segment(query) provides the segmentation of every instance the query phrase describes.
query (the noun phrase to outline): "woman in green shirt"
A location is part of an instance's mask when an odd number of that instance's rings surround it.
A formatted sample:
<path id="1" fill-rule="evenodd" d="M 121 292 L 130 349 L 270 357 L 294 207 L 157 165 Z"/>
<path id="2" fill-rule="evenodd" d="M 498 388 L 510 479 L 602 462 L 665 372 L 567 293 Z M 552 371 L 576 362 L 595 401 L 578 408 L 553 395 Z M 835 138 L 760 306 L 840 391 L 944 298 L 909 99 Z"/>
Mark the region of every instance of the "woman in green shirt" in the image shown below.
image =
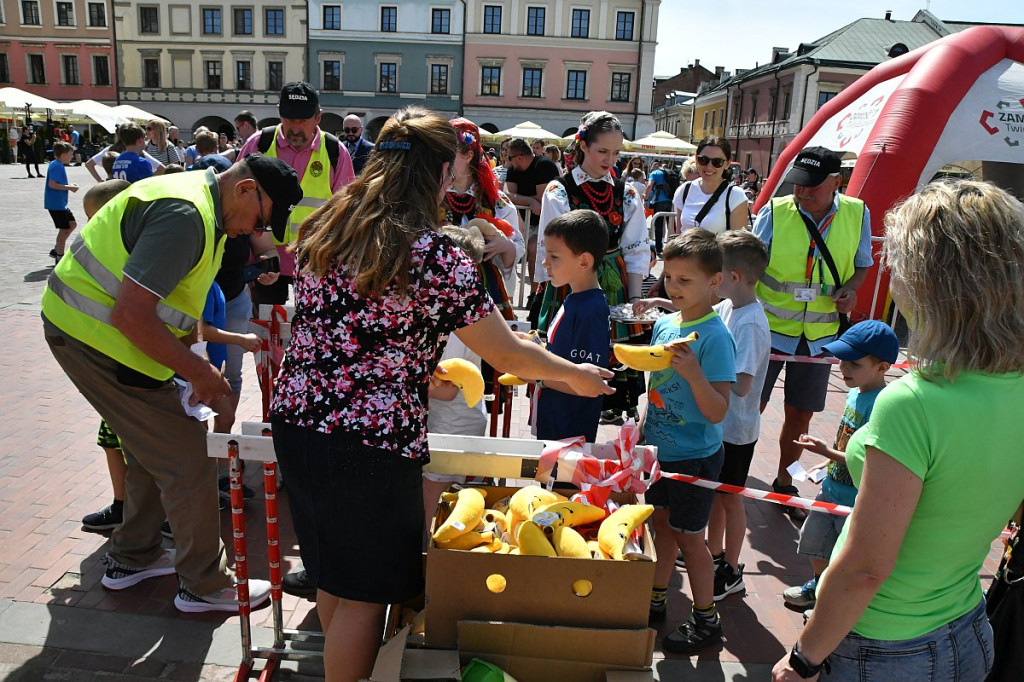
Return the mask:
<path id="1" fill-rule="evenodd" d="M 859 489 L 858 502 L 834 549 L 830 566 L 819 583 L 816 608 L 794 649 L 774 667 L 773 680 L 817 679 L 834 680 L 983 680 L 993 662 L 992 635 L 985 613 L 979 572 L 993 542 L 1024 497 L 1024 470 L 1020 457 L 1024 423 L 1020 416 L 1024 393 L 1024 206 L 1009 194 L 988 183 L 961 181 L 928 185 L 886 216 L 886 265 L 891 273 L 891 294 L 912 328 L 908 354 L 919 362 L 913 372 L 888 386 L 878 398 L 870 422 L 852 437 L 847 449 L 848 466 Z"/>

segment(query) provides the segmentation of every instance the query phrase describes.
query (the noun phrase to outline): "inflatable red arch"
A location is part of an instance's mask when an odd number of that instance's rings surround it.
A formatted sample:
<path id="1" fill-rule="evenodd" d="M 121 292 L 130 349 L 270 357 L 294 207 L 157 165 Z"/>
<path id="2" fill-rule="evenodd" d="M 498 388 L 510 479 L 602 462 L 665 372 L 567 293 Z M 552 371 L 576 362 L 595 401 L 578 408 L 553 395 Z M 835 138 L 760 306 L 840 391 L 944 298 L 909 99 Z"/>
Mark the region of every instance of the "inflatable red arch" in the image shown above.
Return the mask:
<path id="1" fill-rule="evenodd" d="M 753 207 L 757 211 L 774 195 L 797 153 L 805 147 L 818 145 L 859 155 L 846 194 L 863 199 L 871 210 L 872 234 L 884 234 L 883 216 L 895 204 L 927 182 L 943 164 L 961 160 L 973 160 L 1024 163 L 1024 29 L 995 26 L 977 26 L 946 37 L 873 68 L 822 107 L 781 154 Z M 867 316 L 871 311 L 878 265 L 874 266 L 859 292 L 855 320 Z M 878 301 L 885 301 L 885 275 Z M 883 317 L 884 306 L 878 305 L 874 317 Z"/>

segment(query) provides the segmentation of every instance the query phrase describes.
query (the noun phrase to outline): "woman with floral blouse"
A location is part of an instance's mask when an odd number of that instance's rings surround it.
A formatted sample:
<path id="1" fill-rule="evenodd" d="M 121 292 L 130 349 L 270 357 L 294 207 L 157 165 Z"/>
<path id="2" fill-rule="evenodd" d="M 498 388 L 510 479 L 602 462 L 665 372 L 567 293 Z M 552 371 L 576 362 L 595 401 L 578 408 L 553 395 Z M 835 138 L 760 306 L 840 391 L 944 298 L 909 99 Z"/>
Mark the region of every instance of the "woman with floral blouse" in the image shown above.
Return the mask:
<path id="1" fill-rule="evenodd" d="M 574 365 L 513 334 L 487 294 L 475 263 L 437 229 L 442 197 L 451 182 L 457 134 L 445 118 L 416 106 L 399 111 L 385 125 L 361 175 L 303 222 L 296 244 L 297 274 L 291 344 L 282 365 L 271 410 L 274 439 L 308 579 L 317 586 L 317 609 L 325 635 L 325 669 L 328 682 L 347 682 L 369 677 L 381 638 L 386 605 L 411 598 L 422 590 L 422 467 L 429 459 L 426 434 L 427 390 L 443 348 L 443 338 L 451 332 L 494 367 L 523 377 L 567 382 L 580 395 L 595 396 L 612 392 L 603 379 L 611 373 L 591 365 Z"/>

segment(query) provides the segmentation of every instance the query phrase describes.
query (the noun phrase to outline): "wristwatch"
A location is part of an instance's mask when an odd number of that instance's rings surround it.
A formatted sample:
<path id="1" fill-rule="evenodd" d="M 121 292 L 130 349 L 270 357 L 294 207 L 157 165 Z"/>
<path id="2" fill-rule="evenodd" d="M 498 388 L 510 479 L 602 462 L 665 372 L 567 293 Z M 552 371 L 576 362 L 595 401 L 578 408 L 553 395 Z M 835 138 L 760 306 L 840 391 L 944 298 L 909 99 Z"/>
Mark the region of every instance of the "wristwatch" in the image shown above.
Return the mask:
<path id="1" fill-rule="evenodd" d="M 827 658 L 817 665 L 812 665 L 799 651 L 797 643 L 794 643 L 789 659 L 789 665 L 802 679 L 808 679 L 818 674 L 823 668 L 827 673 L 829 669 Z"/>

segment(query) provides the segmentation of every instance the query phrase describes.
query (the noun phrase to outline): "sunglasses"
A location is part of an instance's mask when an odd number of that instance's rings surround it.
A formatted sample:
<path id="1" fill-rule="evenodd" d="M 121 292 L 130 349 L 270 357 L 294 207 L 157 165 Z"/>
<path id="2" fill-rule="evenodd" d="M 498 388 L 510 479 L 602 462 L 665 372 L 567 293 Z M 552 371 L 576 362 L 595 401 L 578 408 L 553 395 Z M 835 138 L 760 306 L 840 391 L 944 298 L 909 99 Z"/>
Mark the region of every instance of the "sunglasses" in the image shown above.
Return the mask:
<path id="1" fill-rule="evenodd" d="M 727 163 L 727 159 L 721 158 L 712 158 L 702 155 L 695 157 L 698 164 L 707 166 L 710 163 L 715 168 L 722 168 Z"/>
<path id="2" fill-rule="evenodd" d="M 357 127 L 346 127 L 342 129 L 346 133 L 358 133 L 361 129 Z"/>
<path id="3" fill-rule="evenodd" d="M 266 232 L 271 229 L 266 222 L 263 211 L 263 196 L 257 183 L 256 188 L 256 192 L 258 200 L 259 210 L 259 226 L 256 227 L 254 231 L 259 232 Z"/>

